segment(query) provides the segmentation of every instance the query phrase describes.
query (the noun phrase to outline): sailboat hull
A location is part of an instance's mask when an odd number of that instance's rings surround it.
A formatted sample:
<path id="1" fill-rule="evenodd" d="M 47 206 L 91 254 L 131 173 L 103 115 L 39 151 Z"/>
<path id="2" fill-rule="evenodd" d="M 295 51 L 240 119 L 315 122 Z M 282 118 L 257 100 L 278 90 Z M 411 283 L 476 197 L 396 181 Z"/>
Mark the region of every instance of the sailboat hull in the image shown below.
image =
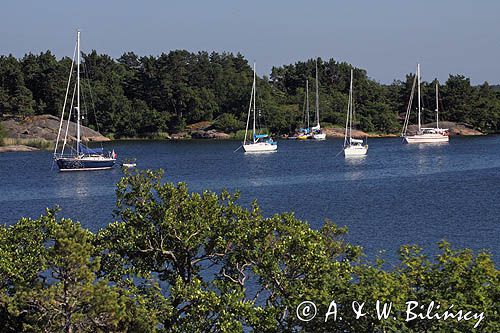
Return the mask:
<path id="1" fill-rule="evenodd" d="M 98 156 L 96 157 L 91 156 L 89 157 L 74 157 L 56 158 L 56 163 L 58 166 L 60 171 L 86 171 L 103 170 L 110 169 L 114 166 L 116 159 L 105 157 Z"/>
<path id="2" fill-rule="evenodd" d="M 275 142 L 271 144 L 272 143 L 264 142 L 256 142 L 258 143 L 248 144 L 244 144 L 243 147 L 244 151 L 250 153 L 261 152 L 265 152 L 276 151 L 277 149 L 277 143 Z"/>
<path id="3" fill-rule="evenodd" d="M 420 134 L 409 136 L 405 136 L 403 140 L 407 143 L 434 143 L 449 142 L 449 137 L 450 136 L 437 133 L 426 133 L 422 134 Z"/>
<path id="4" fill-rule="evenodd" d="M 344 148 L 344 156 L 347 157 L 351 157 L 364 156 L 367 154 L 368 146 L 368 145 L 359 146 L 355 145 L 356 146 L 348 146 Z"/>
<path id="5" fill-rule="evenodd" d="M 313 137 L 315 140 L 320 140 L 318 141 L 325 140 L 326 140 L 326 133 L 317 133 L 319 134 L 314 134 Z"/>

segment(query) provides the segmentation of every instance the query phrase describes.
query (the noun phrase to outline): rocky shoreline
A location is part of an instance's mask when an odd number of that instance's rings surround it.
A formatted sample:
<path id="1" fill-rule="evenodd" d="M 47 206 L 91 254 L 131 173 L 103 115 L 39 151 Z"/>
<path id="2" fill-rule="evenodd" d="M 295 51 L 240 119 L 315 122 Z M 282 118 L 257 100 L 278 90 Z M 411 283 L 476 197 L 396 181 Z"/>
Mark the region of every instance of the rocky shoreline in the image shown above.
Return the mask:
<path id="1" fill-rule="evenodd" d="M 59 118 L 51 115 L 40 115 L 21 118 L 12 117 L 2 121 L 2 126 L 6 133 L 6 137 L 17 139 L 42 139 L 53 142 L 56 140 L 59 128 L 60 122 Z M 87 127 L 81 125 L 81 137 L 83 142 L 95 142 L 110 141 L 110 139 L 102 135 L 98 132 Z M 69 133 L 76 133 L 76 123 L 69 121 Z M 63 131 L 68 125 L 66 119 L 62 125 Z M 69 135 L 67 139 L 72 140 L 76 139 L 74 135 Z"/>
<path id="2" fill-rule="evenodd" d="M 7 119 L 2 121 L 2 126 L 6 133 L 8 140 L 14 143 L 4 146 L 0 146 L 0 152 L 22 152 L 39 150 L 38 147 L 30 146 L 29 140 L 39 140 L 49 142 L 53 142 L 56 140 L 59 127 L 59 119 L 51 115 L 41 115 L 37 116 L 27 117 L 23 119 L 13 118 Z M 235 139 L 233 134 L 227 133 L 214 129 L 209 121 L 198 122 L 187 126 L 185 131 L 168 135 L 164 135 L 164 139 L 177 140 L 199 139 L 206 140 L 224 140 Z M 450 122 L 439 122 L 440 128 L 448 128 L 450 136 L 475 136 L 484 134 L 468 125 Z M 87 127 L 82 126 L 82 140 L 85 142 L 95 142 L 110 141 L 110 139 Z M 353 130 L 353 136 L 361 138 L 375 138 L 398 137 L 399 134 L 368 133 L 358 130 Z M 344 128 L 339 127 L 323 128 L 328 138 L 344 138 Z M 69 122 L 69 133 L 75 132 L 76 126 L 75 122 Z M 408 128 L 409 135 L 416 132 L 417 126 L 411 124 Z M 424 124 L 424 127 L 436 127 L 435 123 Z M 68 125 L 66 121 L 63 121 L 63 129 Z M 69 136 L 68 140 L 75 140 L 75 136 Z"/>
<path id="3" fill-rule="evenodd" d="M 485 134 L 477 130 L 466 124 L 444 121 L 439 123 L 440 128 L 448 129 L 449 135 L 452 136 L 474 136 L 483 135 Z M 417 125 L 409 125 L 408 128 L 408 134 L 414 134 L 417 130 Z M 436 122 L 432 123 L 423 124 L 422 127 L 427 127 L 432 128 L 436 127 Z"/>
<path id="4" fill-rule="evenodd" d="M 485 134 L 465 124 L 456 123 L 452 122 L 440 122 L 438 127 L 448 129 L 450 136 L 474 136 L 483 135 Z M 362 138 L 366 137 L 371 138 L 383 138 L 398 137 L 401 135 L 398 133 L 368 133 L 363 131 L 352 129 L 352 136 L 355 137 Z M 345 129 L 338 127 L 333 127 L 331 128 L 323 128 L 323 131 L 326 133 L 327 137 L 334 138 L 343 138 Z M 412 135 L 417 132 L 417 125 L 409 125 L 408 128 L 408 134 Z M 423 127 L 436 127 L 436 123 L 429 123 L 422 126 Z"/>
<path id="5" fill-rule="evenodd" d="M 363 138 L 365 137 L 372 138 L 395 137 L 399 135 L 395 134 L 388 134 L 368 133 L 364 132 L 364 131 L 352 129 L 352 137 Z M 343 138 L 345 129 L 343 128 L 336 127 L 332 128 L 323 128 L 323 130 L 326 134 L 327 138 Z"/>
<path id="6" fill-rule="evenodd" d="M 0 153 L 7 152 L 23 152 L 38 151 L 39 149 L 37 148 L 24 145 L 9 145 L 7 146 L 0 146 Z"/>
<path id="7" fill-rule="evenodd" d="M 56 140 L 60 124 L 59 118 L 51 115 L 40 115 L 21 118 L 19 117 L 5 117 L 1 122 L 2 127 L 5 132 L 4 146 L 0 146 L 0 152 L 20 152 L 33 151 L 50 148 Z M 81 125 L 81 137 L 83 142 L 97 142 L 110 141 L 110 139 L 102 135 L 98 132 L 87 127 Z M 63 121 L 62 125 L 63 131 L 68 127 L 70 133 L 76 133 L 76 123 L 72 122 Z M 75 135 L 68 135 L 68 140 L 72 141 L 76 140 Z"/>

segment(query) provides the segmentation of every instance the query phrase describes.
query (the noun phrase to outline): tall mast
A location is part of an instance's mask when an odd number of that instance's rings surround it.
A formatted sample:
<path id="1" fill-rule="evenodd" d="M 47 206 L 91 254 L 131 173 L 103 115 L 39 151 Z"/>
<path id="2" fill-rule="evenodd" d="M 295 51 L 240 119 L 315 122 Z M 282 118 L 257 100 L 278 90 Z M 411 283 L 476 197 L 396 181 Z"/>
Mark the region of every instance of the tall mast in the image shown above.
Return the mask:
<path id="1" fill-rule="evenodd" d="M 319 86 L 318 79 L 318 73 L 317 58 L 316 60 L 316 75 L 315 79 L 316 85 L 316 103 L 315 107 L 316 109 L 316 113 L 317 127 L 321 126 L 320 125 L 319 112 L 319 91 L 318 84 Z"/>
<path id="2" fill-rule="evenodd" d="M 420 78 L 420 64 L 417 64 L 417 71 L 418 89 L 418 131 L 420 134 L 421 130 L 421 105 L 420 88 L 420 83 L 421 79 Z"/>
<path id="3" fill-rule="evenodd" d="M 253 85 L 253 140 L 254 144 L 256 141 L 255 137 L 256 129 L 256 105 L 255 101 L 256 97 L 256 65 L 254 61 Z"/>
<path id="4" fill-rule="evenodd" d="M 439 128 L 439 109 L 438 92 L 438 81 L 436 81 L 435 93 L 436 95 L 436 128 Z"/>
<path id="5" fill-rule="evenodd" d="M 352 85 L 352 69 L 351 71 L 351 77 L 349 94 L 348 99 L 348 105 L 346 119 L 345 127 L 344 144 L 344 148 L 346 148 L 346 146 L 350 145 L 350 139 L 348 144 L 347 138 L 349 133 L 349 138 L 350 136 L 350 126 L 349 128 L 350 120 L 350 111 L 351 105 Z"/>
<path id="6" fill-rule="evenodd" d="M 351 68 L 350 92 L 349 97 L 349 111 L 348 109 L 349 115 L 349 144 L 351 143 L 352 135 L 352 124 L 353 104 L 353 71 Z"/>
<path id="7" fill-rule="evenodd" d="M 252 84 L 251 96 L 249 104 L 247 119 L 246 126 L 245 135 L 244 139 L 243 144 L 246 144 L 247 137 L 249 125 L 251 110 L 252 112 L 252 107 L 253 95 L 254 85 Z"/>
<path id="8" fill-rule="evenodd" d="M 308 81 L 306 78 L 306 108 L 307 126 L 308 131 L 310 127 L 309 104 L 309 94 Z"/>
<path id="9" fill-rule="evenodd" d="M 77 34 L 77 142 L 76 149 L 77 155 L 79 155 L 80 149 L 80 32 L 78 29 Z"/>

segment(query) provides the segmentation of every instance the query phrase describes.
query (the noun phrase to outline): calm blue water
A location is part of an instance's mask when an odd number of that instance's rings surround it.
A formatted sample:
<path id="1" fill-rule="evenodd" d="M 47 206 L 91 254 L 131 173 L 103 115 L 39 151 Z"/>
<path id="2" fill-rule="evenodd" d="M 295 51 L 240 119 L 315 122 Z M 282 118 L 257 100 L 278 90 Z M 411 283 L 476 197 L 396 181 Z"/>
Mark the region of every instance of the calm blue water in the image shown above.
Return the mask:
<path id="1" fill-rule="evenodd" d="M 311 142 L 280 141 L 278 153 L 252 155 L 232 151 L 240 145 L 236 142 L 196 141 L 187 142 L 147 141 L 114 142 L 108 145 L 119 153 L 119 158 L 136 157 L 140 168 L 163 168 L 169 181 L 186 181 L 193 192 L 208 189 L 219 191 L 223 188 L 241 191 L 241 203 L 246 205 L 257 197 L 265 215 L 283 211 L 294 211 L 297 217 L 306 220 L 315 228 L 320 227 L 326 217 L 350 228 L 348 240 L 364 247 L 370 258 L 384 249 L 383 258 L 394 261 L 398 247 L 402 244 L 420 244 L 430 254 L 434 254 L 438 240 L 445 239 L 457 247 L 469 247 L 475 249 L 489 249 L 498 264 L 500 244 L 500 135 L 474 138 L 451 138 L 450 144 L 432 145 L 402 145 L 400 139 L 371 139 L 369 153 L 366 158 L 347 160 L 341 155 L 335 157 L 341 146 L 341 141 Z M 119 168 L 108 171 L 61 173 L 51 170 L 51 152 L 0 153 L 0 223 L 12 224 L 22 216 L 38 217 L 46 208 L 59 204 L 62 208 L 61 216 L 73 218 L 94 231 L 113 221 L 112 212 L 115 202 L 115 184 L 123 174 Z"/>

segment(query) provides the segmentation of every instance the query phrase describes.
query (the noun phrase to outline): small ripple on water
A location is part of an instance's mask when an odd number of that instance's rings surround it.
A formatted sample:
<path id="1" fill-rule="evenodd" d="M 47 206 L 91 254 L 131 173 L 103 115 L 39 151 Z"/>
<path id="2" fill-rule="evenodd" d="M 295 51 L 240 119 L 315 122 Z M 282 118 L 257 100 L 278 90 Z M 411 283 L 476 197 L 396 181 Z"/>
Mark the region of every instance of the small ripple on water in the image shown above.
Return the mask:
<path id="1" fill-rule="evenodd" d="M 436 146 L 402 145 L 399 139 L 371 139 L 367 158 L 346 160 L 342 155 L 335 157 L 341 146 L 341 140 L 328 140 L 324 142 L 300 142 L 280 141 L 278 153 L 262 155 L 250 155 L 232 151 L 238 147 L 238 142 L 191 142 L 139 141 L 110 143 L 121 158 L 136 157 L 140 168 L 164 168 L 167 181 L 185 181 L 194 191 L 227 189 L 240 191 L 242 204 L 249 204 L 254 198 L 258 199 L 266 215 L 282 211 L 295 211 L 298 217 L 308 221 L 317 229 L 326 217 L 350 228 L 349 241 L 363 245 L 368 253 L 376 253 L 383 248 L 394 255 L 398 246 L 404 243 L 417 243 L 430 248 L 442 238 L 446 238 L 456 245 L 475 248 L 489 248 L 498 260 L 499 215 L 500 179 L 500 136 L 476 138 L 452 138 L 449 144 Z M 115 200 L 115 184 L 122 175 L 118 167 L 111 171 L 64 173 L 50 171 L 51 156 L 49 152 L 0 154 L 0 222 L 11 224 L 22 216 L 39 216 L 45 207 L 60 203 L 64 215 L 79 220 L 83 225 L 95 230 L 112 221 L 111 213 Z"/>

